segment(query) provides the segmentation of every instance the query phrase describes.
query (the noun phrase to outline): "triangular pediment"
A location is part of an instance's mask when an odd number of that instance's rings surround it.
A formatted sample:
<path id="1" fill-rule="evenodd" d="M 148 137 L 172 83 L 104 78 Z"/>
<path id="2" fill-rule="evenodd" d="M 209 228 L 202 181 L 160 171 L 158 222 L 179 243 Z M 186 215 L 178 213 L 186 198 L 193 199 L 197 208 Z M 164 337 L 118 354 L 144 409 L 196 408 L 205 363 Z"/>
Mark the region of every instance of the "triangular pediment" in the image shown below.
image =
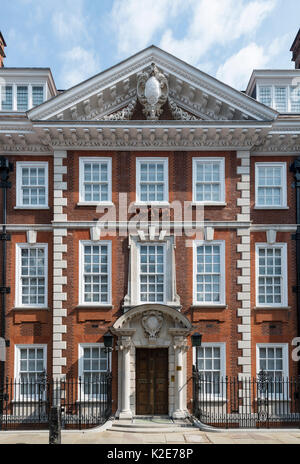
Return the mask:
<path id="1" fill-rule="evenodd" d="M 277 112 L 263 105 L 243 93 L 236 90 L 156 47 L 151 46 L 113 67 L 61 93 L 52 99 L 29 111 L 28 115 L 31 120 L 74 121 L 112 121 L 154 119 L 151 115 L 145 98 L 141 98 L 140 81 L 153 75 L 153 66 L 166 84 L 157 115 L 157 119 L 164 120 L 170 119 L 180 121 L 264 121 L 275 120 Z"/>

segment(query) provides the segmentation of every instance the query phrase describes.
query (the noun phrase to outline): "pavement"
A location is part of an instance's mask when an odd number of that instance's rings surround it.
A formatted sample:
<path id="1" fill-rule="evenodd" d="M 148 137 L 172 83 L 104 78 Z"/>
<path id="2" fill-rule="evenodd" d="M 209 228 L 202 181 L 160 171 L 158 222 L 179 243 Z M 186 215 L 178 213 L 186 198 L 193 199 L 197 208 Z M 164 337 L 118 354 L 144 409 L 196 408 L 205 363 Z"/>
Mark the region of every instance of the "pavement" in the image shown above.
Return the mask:
<path id="1" fill-rule="evenodd" d="M 176 445 L 199 444 L 300 444 L 300 430 L 255 430 L 228 430 L 219 432 L 203 432 L 195 428 L 189 431 L 168 433 L 140 433 L 118 432 L 107 430 L 99 430 L 95 429 L 86 431 L 62 431 L 62 444 L 103 444 L 107 445 L 140 444 L 178 444 Z M 48 444 L 49 436 L 49 431 L 2 431 L 0 434 L 0 444 Z"/>

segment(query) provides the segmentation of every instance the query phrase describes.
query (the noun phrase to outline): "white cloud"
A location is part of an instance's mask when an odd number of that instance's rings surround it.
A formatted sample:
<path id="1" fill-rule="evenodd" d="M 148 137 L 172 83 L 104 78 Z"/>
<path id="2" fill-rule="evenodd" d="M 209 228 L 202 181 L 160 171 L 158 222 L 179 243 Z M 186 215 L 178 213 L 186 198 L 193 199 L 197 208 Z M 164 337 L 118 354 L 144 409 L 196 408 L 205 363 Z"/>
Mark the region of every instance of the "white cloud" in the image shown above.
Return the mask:
<path id="1" fill-rule="evenodd" d="M 86 37 L 88 28 L 87 25 L 87 19 L 84 13 L 84 2 L 81 0 L 64 0 L 62 6 L 60 1 L 58 7 L 52 9 L 52 16 L 51 20 L 53 29 L 58 38 L 62 40 L 70 40 L 75 41 L 79 43 L 81 38 Z M 53 0 L 51 4 L 53 7 Z"/>
<path id="2" fill-rule="evenodd" d="M 182 6 L 181 0 L 125 0 L 115 0 L 111 11 L 110 18 L 111 24 L 117 43 L 117 49 L 120 54 L 131 54 L 144 48 L 148 45 L 158 31 L 165 27 L 168 20 L 175 16 Z"/>
<path id="3" fill-rule="evenodd" d="M 263 68 L 267 65 L 268 59 L 264 52 L 264 48 L 259 46 L 255 43 L 250 43 L 249 45 L 243 48 L 237 53 L 232 56 L 222 65 L 217 69 L 216 77 L 220 80 L 240 90 L 244 90 L 251 75 L 253 69 L 258 68 Z"/>
<path id="4" fill-rule="evenodd" d="M 98 58 L 94 52 L 95 51 L 89 51 L 80 46 L 77 46 L 61 54 L 61 58 L 63 61 L 63 65 L 61 75 L 62 75 L 61 79 L 64 83 L 65 87 L 67 88 L 71 87 L 92 76 L 96 74 L 100 71 L 100 66 Z"/>
<path id="5" fill-rule="evenodd" d="M 289 34 L 274 39 L 271 43 L 264 46 L 260 46 L 253 42 L 240 50 L 225 61 L 217 70 L 216 77 L 220 80 L 240 90 L 244 90 L 247 85 L 253 69 L 260 69 L 268 67 L 276 55 L 280 54 L 281 51 L 286 49 L 289 37 Z"/>
<path id="6" fill-rule="evenodd" d="M 253 0 L 249 2 L 242 0 L 191 0 L 189 6 L 191 15 L 189 24 L 185 36 L 177 40 L 172 29 L 168 28 L 163 35 L 160 44 L 161 48 L 175 55 L 192 64 L 196 64 L 204 54 L 214 46 L 224 46 L 244 36 L 253 35 L 267 15 L 273 10 L 278 0 Z"/>

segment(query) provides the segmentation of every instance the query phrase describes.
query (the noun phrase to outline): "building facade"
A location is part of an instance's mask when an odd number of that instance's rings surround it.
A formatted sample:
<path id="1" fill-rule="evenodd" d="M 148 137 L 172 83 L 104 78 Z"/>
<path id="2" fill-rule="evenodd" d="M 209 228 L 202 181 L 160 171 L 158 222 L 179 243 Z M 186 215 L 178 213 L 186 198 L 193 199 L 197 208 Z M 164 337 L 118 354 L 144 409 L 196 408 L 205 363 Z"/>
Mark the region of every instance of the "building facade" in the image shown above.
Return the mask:
<path id="1" fill-rule="evenodd" d="M 254 71 L 245 92 L 235 90 L 163 51 L 152 46 L 69 90 L 57 91 L 50 69 L 1 68 L 0 152 L 11 168 L 6 198 L 1 194 L 1 207 L 6 213 L 2 234 L 2 308 L 2 338 L 8 341 L 1 375 L 16 379 L 35 379 L 43 371 L 53 378 L 78 377 L 92 379 L 112 368 L 113 412 L 121 419 L 139 415 L 166 414 L 176 418 L 186 417 L 192 409 L 192 373 L 194 364 L 210 380 L 222 376 L 250 378 L 265 370 L 276 378 L 298 374 L 298 364 L 292 357 L 293 339 L 299 335 L 297 264 L 297 187 L 295 177 L 300 149 L 300 70 Z M 109 330 L 114 335 L 114 349 L 110 354 L 104 350 L 103 337 Z M 192 347 L 191 337 L 196 331 L 202 335 L 202 347 Z M 0 37 L 3 58 L 5 43 Z"/>

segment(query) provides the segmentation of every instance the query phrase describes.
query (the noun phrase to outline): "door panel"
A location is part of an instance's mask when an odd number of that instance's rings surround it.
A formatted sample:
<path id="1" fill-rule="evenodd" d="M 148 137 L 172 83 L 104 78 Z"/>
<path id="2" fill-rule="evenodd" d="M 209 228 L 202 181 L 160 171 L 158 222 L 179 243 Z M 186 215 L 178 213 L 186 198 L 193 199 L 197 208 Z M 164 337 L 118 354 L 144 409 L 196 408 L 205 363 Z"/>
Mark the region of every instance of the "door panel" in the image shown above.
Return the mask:
<path id="1" fill-rule="evenodd" d="M 141 415 L 168 415 L 168 349 L 136 349 L 136 414 Z"/>

